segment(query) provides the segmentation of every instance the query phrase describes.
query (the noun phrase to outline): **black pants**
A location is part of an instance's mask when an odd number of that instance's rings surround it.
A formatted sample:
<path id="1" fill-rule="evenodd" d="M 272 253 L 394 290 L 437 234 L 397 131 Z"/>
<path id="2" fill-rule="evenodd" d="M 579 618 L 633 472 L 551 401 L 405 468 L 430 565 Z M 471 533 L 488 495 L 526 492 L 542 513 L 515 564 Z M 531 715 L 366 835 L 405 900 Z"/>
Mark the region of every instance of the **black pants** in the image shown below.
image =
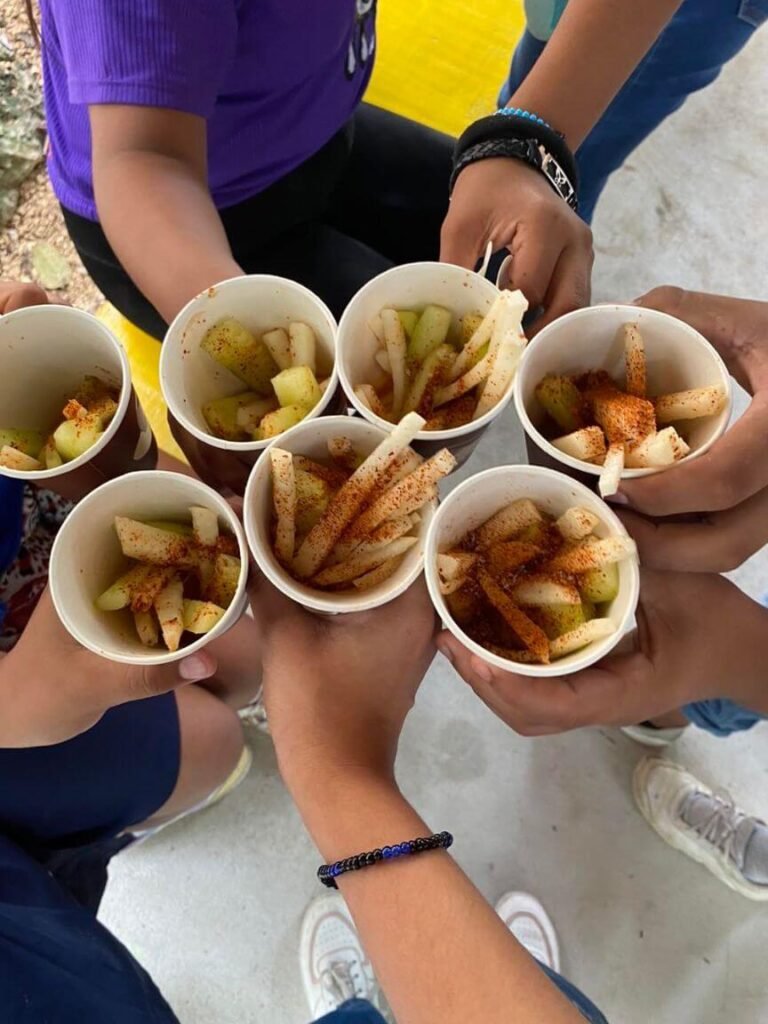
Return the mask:
<path id="1" fill-rule="evenodd" d="M 220 213 L 234 256 L 246 273 L 272 273 L 298 281 L 318 294 L 338 318 L 353 295 L 365 282 L 394 264 L 438 258 L 440 225 L 446 213 L 453 140 L 426 127 L 369 105 L 363 105 L 349 124 L 298 169 L 257 195 Z M 66 226 L 87 271 L 108 300 L 128 319 L 156 338 L 162 338 L 166 329 L 163 319 L 133 283 L 115 255 L 100 225 L 63 209 Z"/>

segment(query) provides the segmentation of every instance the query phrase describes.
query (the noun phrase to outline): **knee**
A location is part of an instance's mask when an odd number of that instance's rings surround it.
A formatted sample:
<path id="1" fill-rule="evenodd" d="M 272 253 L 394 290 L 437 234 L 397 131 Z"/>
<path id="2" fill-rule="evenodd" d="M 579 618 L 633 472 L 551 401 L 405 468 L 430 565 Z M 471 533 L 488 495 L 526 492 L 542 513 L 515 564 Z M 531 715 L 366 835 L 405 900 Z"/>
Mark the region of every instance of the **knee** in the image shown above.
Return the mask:
<path id="1" fill-rule="evenodd" d="M 191 802 L 202 800 L 227 780 L 237 765 L 243 751 L 244 741 L 242 727 L 235 711 L 210 693 L 197 686 L 190 686 L 177 693 L 181 742 L 181 760 L 178 788 L 185 791 Z"/>

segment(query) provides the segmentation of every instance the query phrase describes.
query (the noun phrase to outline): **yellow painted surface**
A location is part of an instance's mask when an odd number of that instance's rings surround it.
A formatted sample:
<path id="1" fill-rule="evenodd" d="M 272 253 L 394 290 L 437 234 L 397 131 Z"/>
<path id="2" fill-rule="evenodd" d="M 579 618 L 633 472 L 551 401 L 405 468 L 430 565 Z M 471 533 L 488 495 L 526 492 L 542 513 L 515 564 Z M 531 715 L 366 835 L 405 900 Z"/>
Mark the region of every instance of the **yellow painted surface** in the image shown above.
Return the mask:
<path id="1" fill-rule="evenodd" d="M 377 62 L 367 99 L 376 104 L 449 133 L 458 134 L 468 122 L 495 109 L 495 97 L 508 69 L 510 56 L 524 25 L 522 0 L 379 0 Z M 98 313 L 125 346 L 131 362 L 135 387 L 162 448 L 174 457 L 183 457 L 168 430 L 165 407 L 158 384 L 159 344 L 123 318 L 115 309 L 106 304 Z"/>

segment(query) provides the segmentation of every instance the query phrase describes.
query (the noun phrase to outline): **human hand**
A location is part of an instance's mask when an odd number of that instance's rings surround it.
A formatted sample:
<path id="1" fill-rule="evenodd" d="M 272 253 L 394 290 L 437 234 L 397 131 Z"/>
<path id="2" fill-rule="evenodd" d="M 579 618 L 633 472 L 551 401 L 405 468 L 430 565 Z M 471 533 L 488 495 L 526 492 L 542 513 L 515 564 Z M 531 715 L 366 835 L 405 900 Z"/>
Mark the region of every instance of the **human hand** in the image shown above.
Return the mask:
<path id="1" fill-rule="evenodd" d="M 591 270 L 593 259 L 591 230 L 556 193 L 540 173 L 517 159 L 493 158 L 469 165 L 458 175 L 441 235 L 441 260 L 473 269 L 491 239 L 495 251 L 507 248 L 512 255 L 508 287 L 522 290 L 531 309 L 544 308 L 529 332 L 532 336 L 554 319 L 570 311 L 589 304 Z"/>
<path id="2" fill-rule="evenodd" d="M 457 671 L 496 715 L 522 735 L 540 736 L 592 725 L 620 726 L 642 722 L 676 710 L 693 701 L 728 697 L 754 710 L 768 712 L 768 692 L 765 685 L 765 663 L 768 656 L 768 611 L 746 596 L 722 576 L 643 571 L 635 652 L 613 655 L 581 672 L 558 678 L 535 678 L 495 669 L 470 652 L 446 631 L 438 636 L 438 648 L 451 659 Z"/>
<path id="3" fill-rule="evenodd" d="M 158 666 L 129 665 L 108 661 L 81 647 L 62 626 L 46 588 L 16 646 L 0 660 L 0 747 L 28 747 L 62 742 L 89 729 L 113 706 L 158 695 L 214 676 L 217 662 L 206 649 L 176 662 Z"/>
<path id="4" fill-rule="evenodd" d="M 435 615 L 423 581 L 419 581 L 396 600 L 370 612 L 325 616 L 309 613 L 277 592 L 260 574 L 251 581 L 251 598 L 255 617 L 262 630 L 265 705 L 283 776 L 291 789 L 316 780 L 325 785 L 335 777 L 355 772 L 391 781 L 400 732 L 421 681 L 435 653 L 434 643 Z"/>
<path id="5" fill-rule="evenodd" d="M 6 280 L 0 280 L 0 315 L 6 314 L 25 307 L 44 304 L 48 304 L 48 297 L 45 291 L 35 284 Z"/>
<path id="6" fill-rule="evenodd" d="M 236 452 L 217 448 L 203 443 L 183 427 L 173 416 L 169 414 L 168 421 L 173 437 L 179 445 L 196 475 L 210 486 L 224 494 L 243 495 L 253 464 L 253 457 L 249 458 Z"/>
<path id="7" fill-rule="evenodd" d="M 621 511 L 621 517 L 638 543 L 643 563 L 650 567 L 703 572 L 731 571 L 768 541 L 768 400 L 768 304 L 664 287 L 655 289 L 638 300 L 638 304 L 674 315 L 700 331 L 720 353 L 733 377 L 753 396 L 747 411 L 707 453 L 665 472 L 621 483 L 619 494 L 610 499 L 613 503 L 626 504 L 642 515 Z M 696 521 L 652 520 L 643 516 L 666 517 L 695 512 Z"/>

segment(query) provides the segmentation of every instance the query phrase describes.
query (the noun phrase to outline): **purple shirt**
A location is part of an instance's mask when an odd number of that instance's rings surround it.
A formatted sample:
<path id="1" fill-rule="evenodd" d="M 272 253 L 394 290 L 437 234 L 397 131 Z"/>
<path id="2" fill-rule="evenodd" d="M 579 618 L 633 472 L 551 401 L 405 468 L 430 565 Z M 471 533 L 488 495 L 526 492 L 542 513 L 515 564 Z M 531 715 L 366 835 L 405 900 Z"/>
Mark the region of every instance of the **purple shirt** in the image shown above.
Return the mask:
<path id="1" fill-rule="evenodd" d="M 223 209 L 258 193 L 309 158 L 344 125 L 360 101 L 371 71 L 374 37 L 375 0 L 42 0 L 43 65 L 46 109 L 50 142 L 49 172 L 56 195 L 65 207 L 92 220 L 98 219 L 93 196 L 88 105 L 113 103 L 168 108 L 205 117 L 208 129 L 209 184 L 216 206 Z"/>

